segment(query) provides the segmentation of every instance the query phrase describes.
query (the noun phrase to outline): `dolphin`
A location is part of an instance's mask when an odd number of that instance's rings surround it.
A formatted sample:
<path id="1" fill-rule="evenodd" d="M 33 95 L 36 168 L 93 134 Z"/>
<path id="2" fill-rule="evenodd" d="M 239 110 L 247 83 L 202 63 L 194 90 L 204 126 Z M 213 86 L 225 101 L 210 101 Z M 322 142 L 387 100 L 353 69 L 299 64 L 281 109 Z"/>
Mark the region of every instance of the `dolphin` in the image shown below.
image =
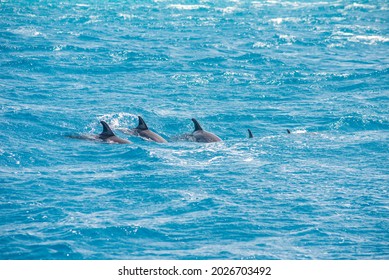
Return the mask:
<path id="1" fill-rule="evenodd" d="M 288 129 L 286 129 L 288 134 L 291 134 L 291 131 Z"/>
<path id="2" fill-rule="evenodd" d="M 249 137 L 249 138 L 253 138 L 253 135 L 250 129 L 248 129 Z"/>
<path id="3" fill-rule="evenodd" d="M 212 133 L 206 131 L 202 129 L 202 128 L 196 119 L 192 118 L 195 128 L 191 135 L 194 141 L 197 142 L 209 143 L 212 142 L 218 142 L 222 141 L 219 137 Z"/>
<path id="4" fill-rule="evenodd" d="M 103 132 L 97 135 L 71 135 L 67 137 L 75 139 L 92 140 L 101 140 L 105 142 L 112 143 L 127 144 L 131 144 L 131 142 L 127 140 L 117 137 L 112 131 L 108 124 L 104 121 L 100 121 L 103 127 Z"/>
<path id="5" fill-rule="evenodd" d="M 154 141 L 160 143 L 167 143 L 167 141 L 162 137 L 154 132 L 150 130 L 149 130 L 147 125 L 141 116 L 138 116 L 139 122 L 138 126 L 136 128 L 132 129 L 122 129 L 121 131 L 124 133 L 139 136 L 144 138 L 148 140 Z"/>
<path id="6" fill-rule="evenodd" d="M 100 121 L 100 122 L 103 126 L 103 132 L 98 135 L 98 138 L 106 142 L 112 142 L 122 144 L 130 144 L 131 142 L 127 140 L 117 137 L 112 131 L 108 124 L 104 121 Z"/>

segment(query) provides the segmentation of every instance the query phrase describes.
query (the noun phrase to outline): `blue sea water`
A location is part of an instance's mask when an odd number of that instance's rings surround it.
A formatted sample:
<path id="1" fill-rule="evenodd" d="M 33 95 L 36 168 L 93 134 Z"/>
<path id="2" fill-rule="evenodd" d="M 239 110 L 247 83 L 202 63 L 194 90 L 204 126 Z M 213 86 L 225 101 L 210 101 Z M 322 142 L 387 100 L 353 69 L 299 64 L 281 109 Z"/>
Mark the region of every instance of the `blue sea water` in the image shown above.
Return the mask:
<path id="1" fill-rule="evenodd" d="M 328 0 L 322 1 L 169 0 L 105 1 L 13 1 L 1 0 L 0 8 L 0 259 L 389 259 L 389 141 L 389 1 Z M 100 120 L 106 120 L 120 137 L 132 140 L 132 145 L 117 145 L 67 138 L 73 134 L 97 134 L 101 132 Z M 136 127 L 138 114 L 143 116 L 150 128 L 170 141 L 162 145 L 122 134 L 118 129 Z M 208 144 L 180 141 L 178 136 L 193 131 L 193 116 L 207 130 L 217 134 L 224 142 Z M 248 139 L 247 128 L 252 130 L 254 138 Z"/>

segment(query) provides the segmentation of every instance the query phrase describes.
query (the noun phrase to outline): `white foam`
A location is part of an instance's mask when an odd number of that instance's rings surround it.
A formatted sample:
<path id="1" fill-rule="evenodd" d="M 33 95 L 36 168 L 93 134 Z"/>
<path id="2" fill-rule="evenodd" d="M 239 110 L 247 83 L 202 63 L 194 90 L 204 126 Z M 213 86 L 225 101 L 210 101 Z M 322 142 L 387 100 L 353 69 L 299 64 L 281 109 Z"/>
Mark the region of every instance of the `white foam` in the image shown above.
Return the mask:
<path id="1" fill-rule="evenodd" d="M 271 46 L 270 44 L 263 42 L 259 42 L 261 41 L 254 43 L 253 46 L 255 48 L 270 48 Z"/>
<path id="2" fill-rule="evenodd" d="M 300 130 L 296 130 L 291 133 L 298 134 L 303 134 L 307 133 L 307 130 L 303 129 L 298 129 Z"/>
<path id="3" fill-rule="evenodd" d="M 276 24 L 281 24 L 283 22 L 283 18 L 276 18 L 274 19 L 270 19 L 269 21 Z"/>
<path id="4" fill-rule="evenodd" d="M 224 14 L 233 14 L 233 13 L 242 11 L 242 9 L 235 6 L 230 6 L 232 7 L 220 8 L 216 8 L 217 11 L 221 11 Z"/>
<path id="5" fill-rule="evenodd" d="M 286 41 L 287 44 L 291 44 L 296 41 L 296 37 L 292 35 L 288 35 L 282 34 L 278 36 L 280 37 L 279 38 L 285 41 Z"/>
<path id="6" fill-rule="evenodd" d="M 127 59 L 127 55 L 125 54 L 128 54 L 124 51 L 122 51 L 120 52 L 111 53 L 108 55 L 112 58 L 113 62 L 117 63 L 120 62 L 125 61 Z"/>
<path id="7" fill-rule="evenodd" d="M 102 20 L 97 19 L 100 17 L 91 15 L 90 17 L 89 15 L 89 20 L 86 22 L 84 23 L 87 24 L 101 22 Z"/>
<path id="8" fill-rule="evenodd" d="M 112 128 L 127 127 L 134 124 L 138 118 L 137 115 L 128 113 L 120 112 L 122 113 L 105 114 L 101 116 L 98 117 L 98 120 L 103 120 L 107 122 Z"/>
<path id="9" fill-rule="evenodd" d="M 276 18 L 268 20 L 271 22 L 271 23 L 279 25 L 283 23 L 284 22 L 293 22 L 295 23 L 300 21 L 300 19 L 298 18 L 289 17 L 287 18 Z"/>
<path id="10" fill-rule="evenodd" d="M 53 47 L 53 51 L 60 51 L 67 45 L 57 45 Z"/>
<path id="11" fill-rule="evenodd" d="M 128 20 L 133 19 L 135 16 L 131 14 L 129 14 L 119 13 L 118 16 L 124 18 L 122 19 Z"/>
<path id="12" fill-rule="evenodd" d="M 91 5 L 87 4 L 79 3 L 75 5 L 78 7 L 88 7 Z"/>

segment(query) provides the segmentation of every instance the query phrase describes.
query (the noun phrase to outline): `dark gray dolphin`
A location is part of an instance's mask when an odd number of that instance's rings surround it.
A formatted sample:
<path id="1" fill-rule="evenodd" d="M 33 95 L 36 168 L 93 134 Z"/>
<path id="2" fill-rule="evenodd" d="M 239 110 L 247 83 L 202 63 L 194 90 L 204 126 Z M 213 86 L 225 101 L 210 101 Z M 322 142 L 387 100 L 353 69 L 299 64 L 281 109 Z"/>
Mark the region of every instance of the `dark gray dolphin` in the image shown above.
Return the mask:
<path id="1" fill-rule="evenodd" d="M 193 124 L 194 122 L 195 129 L 191 135 L 193 137 L 194 141 L 199 142 L 207 143 L 214 142 L 218 142 L 222 141 L 219 137 L 212 133 L 206 131 L 202 129 L 202 128 L 196 119 L 192 118 Z"/>
<path id="2" fill-rule="evenodd" d="M 98 135 L 98 138 L 104 141 L 108 142 L 112 142 L 122 144 L 130 144 L 131 142 L 127 140 L 117 137 L 112 131 L 108 124 L 104 121 L 100 121 L 103 127 L 103 132 Z"/>
<path id="3" fill-rule="evenodd" d="M 121 131 L 124 133 L 139 136 L 144 138 L 148 140 L 154 141 L 160 143 L 167 143 L 167 141 L 162 137 L 154 132 L 150 130 L 149 130 L 147 125 L 141 116 L 138 116 L 139 122 L 138 126 L 136 128 L 132 129 L 122 129 Z"/>
<path id="4" fill-rule="evenodd" d="M 288 134 L 291 134 L 291 131 L 288 129 L 286 129 Z"/>
<path id="5" fill-rule="evenodd" d="M 112 143 L 127 144 L 131 144 L 131 142 L 127 140 L 117 137 L 112 131 L 108 124 L 104 121 L 100 121 L 103 127 L 103 132 L 97 135 L 71 135 L 67 137 L 75 139 L 92 140 L 101 140 L 105 142 Z"/>
<path id="6" fill-rule="evenodd" d="M 249 137 L 249 138 L 253 138 L 253 135 L 250 129 L 248 129 Z"/>

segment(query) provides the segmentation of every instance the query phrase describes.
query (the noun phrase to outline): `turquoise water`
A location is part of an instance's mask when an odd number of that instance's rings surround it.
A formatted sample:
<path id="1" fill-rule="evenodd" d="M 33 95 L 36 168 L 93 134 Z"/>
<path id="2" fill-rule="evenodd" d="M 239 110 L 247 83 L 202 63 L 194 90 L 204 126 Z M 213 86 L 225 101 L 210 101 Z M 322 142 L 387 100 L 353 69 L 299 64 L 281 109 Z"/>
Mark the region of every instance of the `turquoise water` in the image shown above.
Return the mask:
<path id="1" fill-rule="evenodd" d="M 181 1 L 175 0 L 159 1 L 0 1 L 0 207 L 0 259 L 389 259 L 388 143 L 389 137 L 389 5 L 387 1 Z M 119 137 L 131 140 L 132 145 L 118 145 L 67 138 L 73 134 L 97 134 L 101 132 L 100 119 L 108 122 Z M 123 134 L 118 129 L 136 127 L 138 114 L 142 116 L 152 130 L 170 141 L 166 144 L 154 143 Z M 224 142 L 207 144 L 181 141 L 180 136 L 193 130 L 192 118 L 196 118 L 205 129 L 218 135 Z M 254 138 L 248 139 L 247 128 L 252 130 Z"/>

